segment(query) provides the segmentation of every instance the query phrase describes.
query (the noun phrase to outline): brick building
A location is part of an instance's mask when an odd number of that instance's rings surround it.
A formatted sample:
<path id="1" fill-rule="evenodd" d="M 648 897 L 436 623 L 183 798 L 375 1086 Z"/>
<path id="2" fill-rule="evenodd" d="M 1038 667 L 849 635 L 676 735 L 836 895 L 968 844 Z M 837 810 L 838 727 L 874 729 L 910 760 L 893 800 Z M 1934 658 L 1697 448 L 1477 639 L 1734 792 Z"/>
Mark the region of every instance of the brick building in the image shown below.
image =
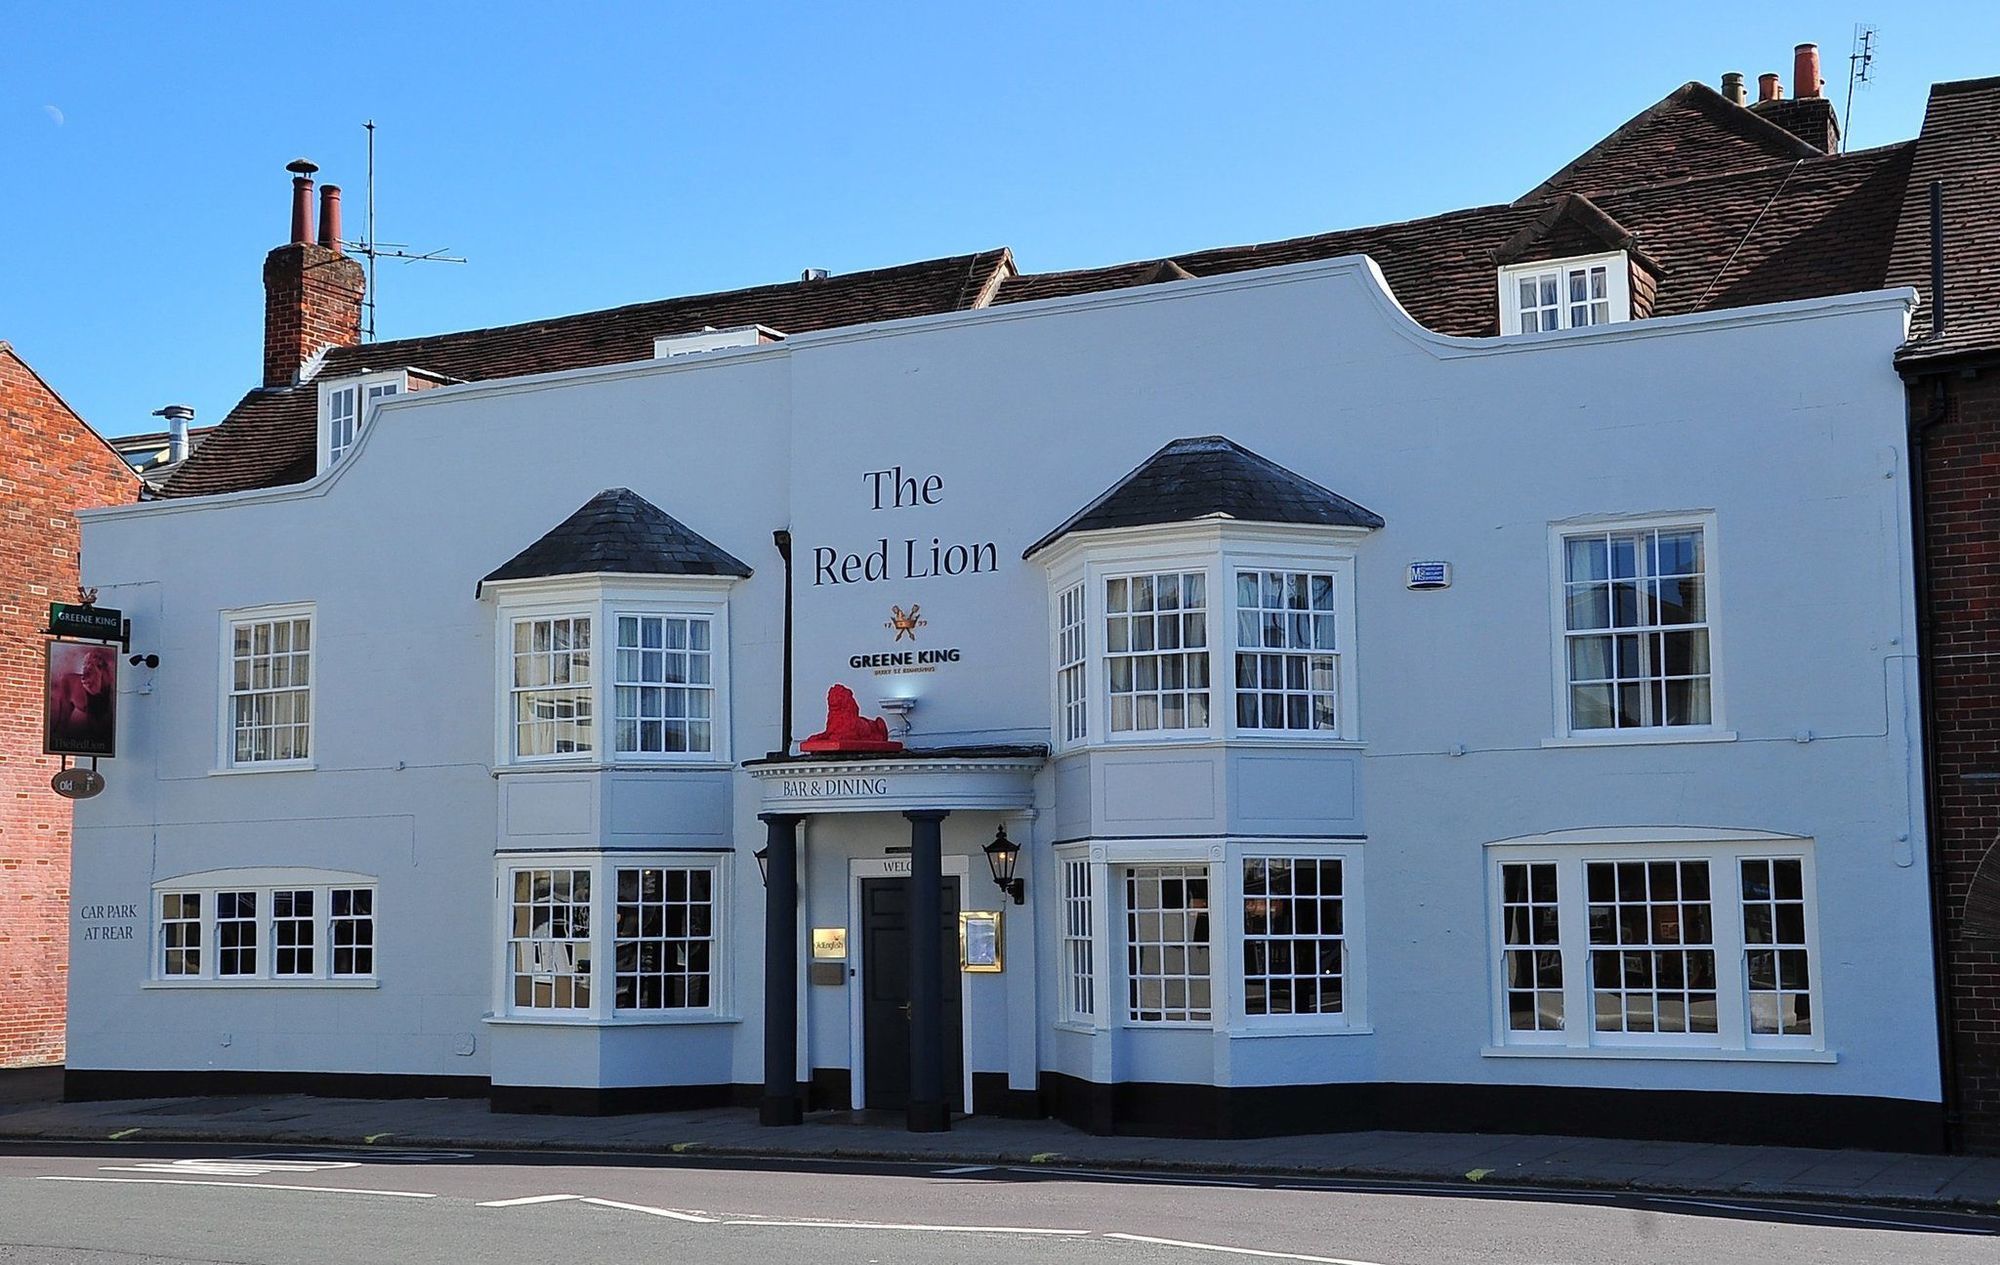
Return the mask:
<path id="1" fill-rule="evenodd" d="M 43 633 L 49 601 L 73 600 L 78 580 L 79 529 L 70 512 L 79 507 L 133 501 L 139 480 L 123 461 L 6 342 L 0 341 L 0 575 L 0 1068 L 57 1063 L 63 1060 L 67 968 L 71 806 L 48 787 L 59 758 L 42 755 Z"/>
<path id="2" fill-rule="evenodd" d="M 1897 359 L 1908 387 L 1917 502 L 1925 544 L 1918 567 L 1929 726 L 1930 809 L 1939 914 L 1937 932 L 1944 1008 L 1947 1102 L 1964 1149 L 2000 1154 L 2000 841 L 2000 679 L 1993 671 L 2000 640 L 2000 192 L 1993 179 L 2000 162 L 2000 78 L 1936 85 L 1915 150 L 1892 265 L 1906 280 L 1933 269 L 1924 289 L 1927 300 L 1941 291 L 1943 304 L 1926 303 L 1917 314 L 1912 342 Z M 1940 195 L 1935 257 L 1932 232 L 1932 188 Z"/>

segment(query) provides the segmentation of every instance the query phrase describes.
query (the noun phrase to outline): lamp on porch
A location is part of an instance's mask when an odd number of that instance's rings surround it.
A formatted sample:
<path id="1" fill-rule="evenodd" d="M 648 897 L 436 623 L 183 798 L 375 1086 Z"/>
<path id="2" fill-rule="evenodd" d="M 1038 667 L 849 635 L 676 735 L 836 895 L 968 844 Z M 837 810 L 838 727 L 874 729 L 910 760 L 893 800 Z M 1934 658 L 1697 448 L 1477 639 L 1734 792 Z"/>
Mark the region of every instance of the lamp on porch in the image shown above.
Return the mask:
<path id="1" fill-rule="evenodd" d="M 768 844 L 756 851 L 753 855 L 760 871 L 760 878 L 765 886 L 769 887 L 769 876 L 770 850 Z"/>
<path id="2" fill-rule="evenodd" d="M 1019 845 L 1009 840 L 1003 822 L 999 827 L 993 840 L 983 849 L 996 885 L 1009 895 L 1017 906 L 1025 904 L 1025 882 L 1015 876 L 1020 852 Z"/>

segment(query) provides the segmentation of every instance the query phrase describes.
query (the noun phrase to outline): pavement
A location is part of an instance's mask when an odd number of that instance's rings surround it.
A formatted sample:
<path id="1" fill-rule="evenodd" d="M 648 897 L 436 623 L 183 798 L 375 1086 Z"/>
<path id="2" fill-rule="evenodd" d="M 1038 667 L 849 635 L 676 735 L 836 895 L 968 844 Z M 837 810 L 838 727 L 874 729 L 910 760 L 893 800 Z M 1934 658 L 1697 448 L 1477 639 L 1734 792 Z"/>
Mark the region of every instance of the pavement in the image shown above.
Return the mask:
<path id="1" fill-rule="evenodd" d="M 798 1128 L 761 1128 L 753 1111 L 732 1108 L 595 1117 L 498 1114 L 479 1099 L 361 1100 L 288 1095 L 195 1097 L 74 1103 L 54 1101 L 46 1078 L 29 1091 L 20 1073 L 0 1075 L 0 1140 L 291 1143 L 879 1161 L 933 1161 L 989 1165 L 1045 1165 L 1117 1170 L 1405 1181 L 1554 1190 L 1611 1190 L 1839 1202 L 2000 1213 L 2000 1158 L 1588 1138 L 1377 1131 L 1237 1140 L 1098 1137 L 1051 1120 L 960 1119 L 947 1134 L 908 1134 L 894 1118 L 854 1112 L 815 1112 Z"/>

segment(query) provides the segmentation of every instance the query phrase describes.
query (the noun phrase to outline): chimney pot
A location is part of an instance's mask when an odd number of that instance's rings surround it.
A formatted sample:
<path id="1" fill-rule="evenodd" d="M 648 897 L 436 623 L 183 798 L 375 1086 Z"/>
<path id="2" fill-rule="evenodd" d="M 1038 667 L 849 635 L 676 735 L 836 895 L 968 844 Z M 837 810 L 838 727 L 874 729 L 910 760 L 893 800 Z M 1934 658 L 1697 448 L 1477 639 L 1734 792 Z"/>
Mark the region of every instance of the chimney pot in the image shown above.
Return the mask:
<path id="1" fill-rule="evenodd" d="M 328 184 L 320 188 L 320 219 L 318 244 L 337 254 L 341 253 L 341 191 L 338 185 Z"/>
<path id="2" fill-rule="evenodd" d="M 1821 76 L 1820 56 L 1817 45 L 1813 43 L 1802 43 L 1795 47 L 1794 80 L 1795 99 L 1820 97 L 1824 85 Z"/>
<path id="3" fill-rule="evenodd" d="M 318 169 L 317 165 L 301 157 L 287 164 L 286 170 L 294 173 L 290 241 L 294 243 L 304 243 L 313 239 L 312 176 Z"/>
<path id="4" fill-rule="evenodd" d="M 1728 100 L 1737 105 L 1746 105 L 1747 97 L 1744 75 L 1740 72 L 1726 72 L 1722 77 L 1721 93 Z"/>
<path id="5" fill-rule="evenodd" d="M 1776 72 L 1767 72 L 1759 75 L 1759 102 L 1783 100 L 1783 89 L 1780 77 Z"/>

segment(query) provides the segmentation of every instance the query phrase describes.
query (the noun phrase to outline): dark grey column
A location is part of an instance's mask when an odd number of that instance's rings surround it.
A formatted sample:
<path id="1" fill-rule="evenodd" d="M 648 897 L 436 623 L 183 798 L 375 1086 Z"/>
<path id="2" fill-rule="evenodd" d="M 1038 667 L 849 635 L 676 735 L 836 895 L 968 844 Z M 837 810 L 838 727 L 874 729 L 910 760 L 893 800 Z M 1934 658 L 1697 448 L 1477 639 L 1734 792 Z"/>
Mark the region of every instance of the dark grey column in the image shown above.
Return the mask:
<path id="1" fill-rule="evenodd" d="M 912 825 L 909 915 L 911 1072 L 907 1122 L 910 1132 L 939 1132 L 949 1130 L 951 1111 L 944 1079 L 942 894 L 941 821 L 949 814 L 941 809 L 905 812 Z"/>
<path id="2" fill-rule="evenodd" d="M 799 815 L 773 813 L 759 815 L 767 826 L 768 863 L 764 995 L 764 1083 L 759 1122 L 769 1127 L 802 1124 L 802 1107 L 797 1076 L 797 1016 L 799 964 L 798 931 L 797 830 Z"/>

